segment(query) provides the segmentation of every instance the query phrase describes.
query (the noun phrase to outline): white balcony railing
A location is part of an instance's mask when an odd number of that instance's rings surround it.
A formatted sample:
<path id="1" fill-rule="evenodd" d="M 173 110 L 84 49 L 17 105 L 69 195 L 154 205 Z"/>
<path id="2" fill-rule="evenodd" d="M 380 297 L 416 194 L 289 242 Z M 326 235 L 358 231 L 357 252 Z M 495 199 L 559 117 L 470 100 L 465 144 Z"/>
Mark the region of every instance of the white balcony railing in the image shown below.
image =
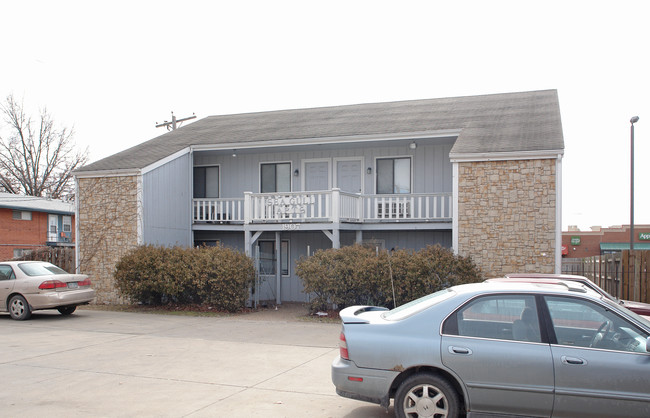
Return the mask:
<path id="1" fill-rule="evenodd" d="M 431 220 L 452 218 L 452 195 L 449 193 L 439 193 L 435 194 L 409 194 L 387 195 L 372 195 L 364 196 L 364 219 L 372 221 L 391 220 Z"/>
<path id="2" fill-rule="evenodd" d="M 244 198 L 221 199 L 213 198 L 205 199 L 193 199 L 193 216 L 194 222 L 243 222 L 244 218 Z"/>
<path id="3" fill-rule="evenodd" d="M 337 189 L 327 191 L 275 193 L 245 193 L 243 198 L 193 199 L 193 222 L 231 223 L 290 222 L 380 222 L 448 220 L 452 218 L 452 193 L 378 195 L 363 195 L 344 192 Z"/>

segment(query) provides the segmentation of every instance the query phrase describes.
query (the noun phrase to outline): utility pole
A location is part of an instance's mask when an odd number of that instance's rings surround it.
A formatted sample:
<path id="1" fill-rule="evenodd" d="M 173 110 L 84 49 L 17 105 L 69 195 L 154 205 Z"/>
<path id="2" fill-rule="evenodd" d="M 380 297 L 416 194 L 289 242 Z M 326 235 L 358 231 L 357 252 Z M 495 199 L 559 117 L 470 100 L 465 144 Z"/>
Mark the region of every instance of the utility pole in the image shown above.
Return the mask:
<path id="1" fill-rule="evenodd" d="M 630 139 L 631 147 L 631 165 L 630 182 L 631 186 L 630 199 L 630 251 L 634 250 L 634 123 L 639 122 L 639 116 L 635 116 L 630 119 L 631 127 Z"/>
<path id="2" fill-rule="evenodd" d="M 197 117 L 193 114 L 192 116 L 180 119 L 177 119 L 175 115 L 171 112 L 172 116 L 172 120 L 170 121 L 165 121 L 162 123 L 158 124 L 158 122 L 156 122 L 156 128 L 164 126 L 166 126 L 168 131 L 176 130 L 177 129 L 177 125 L 182 123 L 182 122 L 196 118 Z"/>

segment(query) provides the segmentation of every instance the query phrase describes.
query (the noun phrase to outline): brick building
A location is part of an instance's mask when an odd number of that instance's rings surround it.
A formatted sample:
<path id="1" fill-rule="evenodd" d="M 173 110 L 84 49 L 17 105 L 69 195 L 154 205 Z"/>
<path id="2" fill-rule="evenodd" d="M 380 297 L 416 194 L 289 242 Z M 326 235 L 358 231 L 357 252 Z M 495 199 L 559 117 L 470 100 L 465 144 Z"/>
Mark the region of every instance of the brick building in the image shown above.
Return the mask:
<path id="1" fill-rule="evenodd" d="M 0 260 L 7 260 L 20 257 L 27 252 L 43 246 L 74 246 L 75 240 L 74 228 L 75 220 L 74 204 L 45 198 L 4 193 L 0 193 Z"/>
<path id="2" fill-rule="evenodd" d="M 590 231 L 581 231 L 576 227 L 570 226 L 568 231 L 562 232 L 562 256 L 565 258 L 581 258 L 588 257 L 630 249 L 630 229 L 629 225 L 624 225 L 605 228 L 598 226 L 592 227 Z M 650 250 L 650 225 L 635 225 L 634 230 L 634 250 Z"/>

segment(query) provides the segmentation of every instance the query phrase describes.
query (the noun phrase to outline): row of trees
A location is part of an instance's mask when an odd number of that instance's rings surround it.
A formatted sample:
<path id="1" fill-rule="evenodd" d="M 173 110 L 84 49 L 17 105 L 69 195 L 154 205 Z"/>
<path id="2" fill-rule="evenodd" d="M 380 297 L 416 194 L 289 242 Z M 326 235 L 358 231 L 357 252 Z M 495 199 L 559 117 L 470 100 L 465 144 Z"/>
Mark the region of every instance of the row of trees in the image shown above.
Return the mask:
<path id="1" fill-rule="evenodd" d="M 40 112 L 39 116 L 35 118 L 26 113 L 22 102 L 19 102 L 10 94 L 0 106 L 0 114 L 2 121 L 0 128 L 0 191 L 4 192 L 57 199 L 72 199 L 74 195 L 74 186 L 72 180 L 72 172 L 86 163 L 88 159 L 88 149 L 82 151 L 76 150 L 73 141 L 74 132 L 72 128 L 58 127 L 50 113 L 44 107 Z"/>

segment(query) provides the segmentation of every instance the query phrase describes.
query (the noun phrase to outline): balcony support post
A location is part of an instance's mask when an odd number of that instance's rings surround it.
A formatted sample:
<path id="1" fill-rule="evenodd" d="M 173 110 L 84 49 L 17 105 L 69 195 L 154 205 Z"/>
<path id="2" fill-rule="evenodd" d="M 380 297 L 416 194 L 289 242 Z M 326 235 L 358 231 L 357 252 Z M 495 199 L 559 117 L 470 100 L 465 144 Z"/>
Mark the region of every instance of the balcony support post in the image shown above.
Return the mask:
<path id="1" fill-rule="evenodd" d="M 246 256 L 251 257 L 252 251 L 251 235 L 251 231 L 247 228 L 246 227 L 244 231 L 245 237 L 245 246 L 244 244 L 245 252 Z"/>
<path id="2" fill-rule="evenodd" d="M 262 231 L 258 231 L 253 234 L 249 227 L 245 225 L 244 229 L 245 237 L 245 254 L 250 257 L 251 257 L 253 253 L 252 249 L 258 239 L 262 233 Z"/>
<path id="3" fill-rule="evenodd" d="M 281 297 L 281 280 L 282 276 L 281 255 L 281 234 L 278 230 L 275 234 L 275 249 L 276 249 L 275 253 L 276 275 L 276 304 L 280 306 L 282 302 Z"/>
<path id="4" fill-rule="evenodd" d="M 244 224 L 250 224 L 252 217 L 252 207 L 251 203 L 252 201 L 251 196 L 252 198 L 252 192 L 244 192 Z"/>
<path id="5" fill-rule="evenodd" d="M 334 224 L 334 228 L 332 231 L 332 247 L 336 249 L 340 248 L 340 235 L 339 224 L 338 222 Z"/>

